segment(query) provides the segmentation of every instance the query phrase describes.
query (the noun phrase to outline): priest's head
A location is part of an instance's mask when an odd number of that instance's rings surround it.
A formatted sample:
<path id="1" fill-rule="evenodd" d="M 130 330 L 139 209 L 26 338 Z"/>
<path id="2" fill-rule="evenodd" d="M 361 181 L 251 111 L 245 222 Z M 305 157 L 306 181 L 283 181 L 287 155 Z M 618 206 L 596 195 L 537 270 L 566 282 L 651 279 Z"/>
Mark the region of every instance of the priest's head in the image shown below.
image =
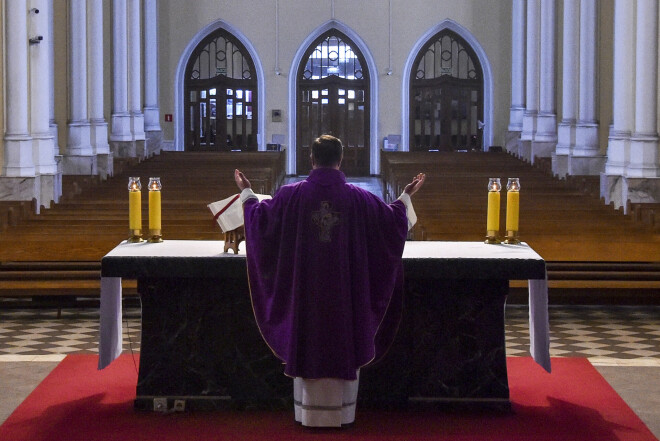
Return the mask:
<path id="1" fill-rule="evenodd" d="M 341 140 L 331 135 L 324 134 L 315 139 L 312 145 L 310 156 L 313 168 L 332 168 L 339 169 L 343 156 L 343 146 Z"/>

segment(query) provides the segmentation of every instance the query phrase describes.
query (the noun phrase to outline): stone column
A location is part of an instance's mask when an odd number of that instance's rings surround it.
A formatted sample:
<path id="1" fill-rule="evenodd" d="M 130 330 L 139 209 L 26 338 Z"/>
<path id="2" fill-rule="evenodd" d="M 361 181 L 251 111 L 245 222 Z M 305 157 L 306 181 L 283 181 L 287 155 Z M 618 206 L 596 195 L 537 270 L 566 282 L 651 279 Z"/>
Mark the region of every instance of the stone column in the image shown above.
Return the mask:
<path id="1" fill-rule="evenodd" d="M 635 111 L 634 132 L 631 137 L 629 162 L 627 167 L 623 190 L 624 203 L 628 200 L 634 203 L 660 202 L 660 153 L 658 147 L 657 118 L 658 118 L 657 100 L 658 86 L 658 0 L 637 0 L 637 9 L 636 55 L 635 72 Z"/>
<path id="2" fill-rule="evenodd" d="M 511 80 L 511 98 L 510 121 L 508 129 L 510 131 L 518 132 L 522 131 L 523 115 L 525 108 L 525 4 L 525 0 L 513 0 L 512 11 L 512 57 Z"/>
<path id="3" fill-rule="evenodd" d="M 91 128 L 88 116 L 88 99 L 87 86 L 88 82 L 87 47 L 87 13 L 86 0 L 70 0 L 69 20 L 70 44 L 70 52 L 69 56 L 70 68 L 69 78 L 70 82 L 70 101 L 67 150 L 63 160 L 63 174 L 80 175 L 93 175 L 97 174 L 96 160 L 90 140 Z"/>
<path id="4" fill-rule="evenodd" d="M 31 29 L 34 34 L 31 38 L 43 38 L 39 43 L 30 45 L 30 127 L 33 140 L 33 158 L 36 174 L 47 173 L 51 174 L 56 172 L 53 147 L 53 139 L 50 129 L 50 100 L 44 106 L 44 97 L 50 98 L 50 78 L 49 69 L 50 65 L 48 36 L 49 36 L 49 5 L 47 0 L 30 0 L 29 4 L 30 8 L 29 17 L 32 25 Z"/>
<path id="5" fill-rule="evenodd" d="M 50 97 L 49 116 L 49 125 L 52 136 L 53 134 L 54 149 L 54 153 L 61 161 L 58 134 L 58 126 L 55 120 L 55 106 L 54 67 L 54 29 L 53 6 L 53 0 L 48 0 L 48 36 L 46 42 L 49 54 L 49 93 Z"/>
<path id="6" fill-rule="evenodd" d="M 556 45 L 555 41 L 556 31 L 556 0 L 541 0 L 540 49 L 540 64 L 539 113 L 537 117 L 537 127 L 532 145 L 531 159 L 533 164 L 535 157 L 550 157 L 556 148 L 557 138 L 556 104 L 555 95 L 556 91 L 555 72 L 556 65 L 555 60 Z"/>
<path id="7" fill-rule="evenodd" d="M 131 121 L 131 130 L 132 138 L 136 146 L 136 156 L 140 158 L 146 157 L 145 145 L 144 116 L 142 112 L 142 100 L 141 47 L 141 7 L 140 0 L 128 0 L 128 58 L 129 102 L 129 110 Z"/>
<path id="8" fill-rule="evenodd" d="M 599 126 L 596 114 L 597 42 L 598 33 L 597 29 L 598 13 L 596 0 L 581 0 L 580 7 L 580 58 L 578 121 L 576 127 L 576 136 L 575 145 L 572 153 L 569 157 L 568 172 L 572 175 L 598 175 L 603 171 L 606 157 L 600 153 L 598 132 Z"/>
<path id="9" fill-rule="evenodd" d="M 147 154 L 151 155 L 161 151 L 162 133 L 160 125 L 160 117 L 158 101 L 158 25 L 158 9 L 156 0 L 144 0 L 144 15 L 143 19 L 144 27 L 144 101 L 144 118 Z"/>
<path id="10" fill-rule="evenodd" d="M 28 124 L 28 51 L 27 0 L 5 0 L 5 37 L 6 59 L 5 70 L 6 92 L 6 120 L 4 142 L 4 152 L 3 175 L 15 177 L 34 176 L 35 172 L 32 149 L 32 139 L 29 133 Z M 32 199 L 32 194 L 26 194 L 16 195 L 11 187 L 7 188 L 0 184 L 0 199 L 11 200 L 13 196 L 19 196 L 17 200 Z"/>
<path id="11" fill-rule="evenodd" d="M 630 177 L 659 177 L 657 118 L 658 65 L 658 5 L 657 0 L 638 0 L 637 5 L 636 59 L 635 70 L 635 111 L 634 132 L 631 138 L 630 157 L 626 175 Z"/>
<path id="12" fill-rule="evenodd" d="M 523 123 L 519 155 L 523 158 L 531 161 L 531 143 L 536 132 L 539 100 L 539 55 L 540 33 L 540 0 L 527 0 L 526 29 L 526 108 L 523 117 Z"/>
<path id="13" fill-rule="evenodd" d="M 30 47 L 30 126 L 33 143 L 33 161 L 35 165 L 36 180 L 35 184 L 38 192 L 38 206 L 50 207 L 51 201 L 58 201 L 61 193 L 61 180 L 58 176 L 58 168 L 55 158 L 53 135 L 50 129 L 50 79 L 51 75 L 50 70 L 49 42 L 47 40 L 49 36 L 49 13 L 50 5 L 48 0 L 29 0 L 30 11 L 28 15 L 31 22 L 30 30 L 34 33 L 30 36 L 35 42 Z M 48 101 L 44 102 L 45 96 Z"/>
<path id="14" fill-rule="evenodd" d="M 578 66 L 576 62 L 579 58 L 578 42 L 579 36 L 579 0 L 564 0 L 563 23 L 563 33 L 562 80 L 562 120 L 558 127 L 558 141 L 555 154 L 553 158 L 553 174 L 563 178 L 568 172 L 568 156 L 572 151 L 575 141 L 575 130 L 577 111 L 577 104 Z"/>
<path id="15" fill-rule="evenodd" d="M 88 31 L 87 36 L 88 40 L 89 106 L 89 116 L 91 127 L 91 141 L 93 152 L 97 158 L 98 173 L 101 179 L 106 179 L 108 175 L 112 175 L 113 164 L 108 142 L 108 125 L 104 115 L 104 58 L 103 41 L 104 37 L 103 30 L 103 0 L 87 0 L 88 12 Z"/>
<path id="16" fill-rule="evenodd" d="M 135 157 L 135 147 L 131 131 L 131 118 L 128 108 L 128 64 L 127 17 L 126 0 L 112 0 L 113 21 L 112 44 L 113 50 L 113 67 L 112 71 L 113 77 L 112 85 L 113 91 L 113 99 L 110 142 L 115 157 Z"/>
<path id="17" fill-rule="evenodd" d="M 613 201 L 616 208 L 624 205 L 622 189 L 623 179 L 629 156 L 630 144 L 630 138 L 633 127 L 632 116 L 634 112 L 634 72 L 632 68 L 635 52 L 633 28 L 634 30 L 634 3 L 629 0 L 615 0 L 614 13 L 613 98 L 613 124 L 609 135 L 607 157 L 605 173 L 601 174 L 601 197 L 605 198 L 606 205 Z"/>

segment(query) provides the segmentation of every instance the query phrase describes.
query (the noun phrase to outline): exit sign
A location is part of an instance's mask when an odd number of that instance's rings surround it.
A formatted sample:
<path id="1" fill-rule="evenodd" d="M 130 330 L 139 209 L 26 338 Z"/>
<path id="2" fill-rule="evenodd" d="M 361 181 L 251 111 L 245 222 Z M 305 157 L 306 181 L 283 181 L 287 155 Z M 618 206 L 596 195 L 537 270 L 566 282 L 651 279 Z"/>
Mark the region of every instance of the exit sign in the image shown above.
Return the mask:
<path id="1" fill-rule="evenodd" d="M 172 122 L 172 114 L 165 114 L 164 117 L 165 122 Z"/>

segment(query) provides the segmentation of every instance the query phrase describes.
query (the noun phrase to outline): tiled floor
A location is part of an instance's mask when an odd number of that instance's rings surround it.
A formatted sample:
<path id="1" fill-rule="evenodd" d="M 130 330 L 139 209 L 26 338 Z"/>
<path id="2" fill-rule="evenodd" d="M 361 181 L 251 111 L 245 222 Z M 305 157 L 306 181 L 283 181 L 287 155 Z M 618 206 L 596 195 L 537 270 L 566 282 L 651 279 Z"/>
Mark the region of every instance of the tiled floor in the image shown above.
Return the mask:
<path id="1" fill-rule="evenodd" d="M 550 307 L 551 341 L 551 356 L 587 357 L 597 362 L 632 365 L 660 365 L 660 307 L 610 307 L 599 306 L 595 307 Z M 0 360 L 11 354 L 28 356 L 80 352 L 97 352 L 98 336 L 98 311 L 94 309 L 71 309 L 62 311 L 62 316 L 58 319 L 56 310 L 0 310 Z M 514 305 L 506 308 L 506 336 L 507 356 L 526 356 L 529 352 L 528 313 L 527 307 Z M 124 312 L 124 349 L 138 351 L 140 343 L 140 310 L 127 308 Z"/>
<path id="2" fill-rule="evenodd" d="M 660 367 L 660 307 L 649 306 L 641 307 L 617 307 L 595 306 L 593 307 L 550 307 L 551 345 L 551 355 L 555 357 L 586 357 L 601 362 L 608 360 L 628 360 L 627 365 L 637 360 L 643 365 L 649 365 L 649 360 L 654 360 Z M 528 316 L 526 307 L 514 306 L 507 306 L 506 329 L 507 351 L 508 356 L 525 355 L 528 351 Z"/>

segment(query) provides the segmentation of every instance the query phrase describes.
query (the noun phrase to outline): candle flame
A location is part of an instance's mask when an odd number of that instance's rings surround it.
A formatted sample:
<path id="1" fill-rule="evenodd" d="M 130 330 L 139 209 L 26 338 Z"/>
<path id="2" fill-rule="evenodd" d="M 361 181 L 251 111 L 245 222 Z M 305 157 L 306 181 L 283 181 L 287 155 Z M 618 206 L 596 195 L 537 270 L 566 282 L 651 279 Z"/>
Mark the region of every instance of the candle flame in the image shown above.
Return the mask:
<path id="1" fill-rule="evenodd" d="M 519 178 L 509 178 L 508 181 L 507 186 L 507 190 L 510 191 L 520 191 L 520 185 Z"/>
<path id="2" fill-rule="evenodd" d="M 501 186 L 500 179 L 498 178 L 489 178 L 488 191 L 499 191 L 501 190 Z"/>
<path id="3" fill-rule="evenodd" d="M 130 192 L 134 192 L 142 190 L 141 189 L 140 177 L 129 177 L 128 187 L 127 187 Z"/>
<path id="4" fill-rule="evenodd" d="M 149 182 L 148 187 L 150 191 L 159 191 L 162 189 L 162 185 L 159 177 L 151 177 L 150 179 L 149 177 Z"/>

